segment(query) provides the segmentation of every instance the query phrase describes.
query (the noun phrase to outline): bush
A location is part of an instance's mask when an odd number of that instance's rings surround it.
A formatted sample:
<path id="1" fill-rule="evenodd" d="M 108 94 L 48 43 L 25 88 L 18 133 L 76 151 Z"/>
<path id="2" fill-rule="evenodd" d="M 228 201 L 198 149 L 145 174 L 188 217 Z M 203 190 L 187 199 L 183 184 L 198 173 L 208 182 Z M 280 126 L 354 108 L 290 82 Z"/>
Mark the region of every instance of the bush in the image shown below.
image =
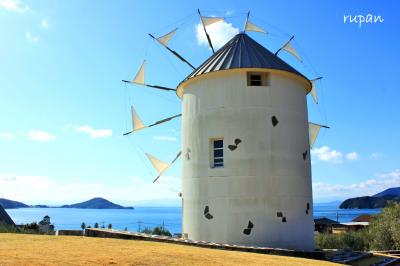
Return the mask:
<path id="1" fill-rule="evenodd" d="M 170 231 L 161 226 L 158 226 L 154 228 L 152 233 L 155 235 L 159 235 L 170 236 L 171 238 L 172 234 L 169 232 Z"/>
<path id="2" fill-rule="evenodd" d="M 360 251 L 369 249 L 369 233 L 365 230 L 358 230 L 360 231 L 349 232 L 341 234 L 335 235 L 337 234 L 331 234 L 327 233 L 317 234 L 315 237 L 315 244 L 317 248 L 324 249 L 350 249 Z"/>
<path id="3" fill-rule="evenodd" d="M 338 235 L 334 235 L 325 233 L 316 235 L 315 238 L 316 247 L 323 249 L 340 249 L 349 248 L 353 250 L 400 250 L 400 203 L 393 203 L 382 209 L 381 213 L 371 220 L 368 227 L 354 232 L 349 232 Z"/>
<path id="4" fill-rule="evenodd" d="M 172 235 L 169 230 L 162 226 L 158 226 L 152 229 L 150 227 L 146 227 L 139 232 L 143 233 L 157 235 L 172 236 Z"/>
<path id="5" fill-rule="evenodd" d="M 25 232 L 35 233 L 39 233 L 39 225 L 35 222 L 34 222 L 27 224 L 23 225 L 22 230 Z"/>
<path id="6" fill-rule="evenodd" d="M 382 209 L 382 212 L 373 219 L 370 223 L 368 230 L 371 237 L 371 249 L 376 250 L 396 250 L 400 249 L 400 203 L 393 203 L 388 206 Z"/>
<path id="7" fill-rule="evenodd" d="M 153 231 L 150 227 L 146 227 L 140 231 L 141 233 L 152 234 L 153 232 Z"/>

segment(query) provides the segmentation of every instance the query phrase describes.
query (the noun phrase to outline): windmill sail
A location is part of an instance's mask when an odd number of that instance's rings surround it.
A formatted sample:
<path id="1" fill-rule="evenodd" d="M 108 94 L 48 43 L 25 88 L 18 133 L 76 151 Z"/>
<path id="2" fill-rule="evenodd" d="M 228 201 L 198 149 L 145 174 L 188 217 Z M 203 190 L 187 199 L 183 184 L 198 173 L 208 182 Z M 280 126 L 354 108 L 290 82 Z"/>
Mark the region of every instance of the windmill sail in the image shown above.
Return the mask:
<path id="1" fill-rule="evenodd" d="M 130 83 L 147 86 L 148 87 L 150 87 L 162 90 L 171 91 L 176 91 L 175 89 L 157 85 L 154 85 L 146 84 L 145 79 L 145 72 L 146 60 L 144 60 L 139 70 L 136 75 L 132 81 L 125 80 L 121 80 L 126 83 Z"/>
<path id="2" fill-rule="evenodd" d="M 209 17 L 201 16 L 201 20 L 204 26 L 206 27 L 213 24 L 224 20 L 223 18 L 217 17 Z"/>
<path id="3" fill-rule="evenodd" d="M 139 85 L 144 85 L 145 83 L 145 69 L 146 61 L 144 60 L 140 68 L 135 77 L 132 81 L 132 83 L 141 84 Z"/>
<path id="4" fill-rule="evenodd" d="M 316 81 L 322 78 L 323 77 L 321 77 L 311 80 L 310 81 L 312 86 L 311 90 L 311 94 L 313 98 L 315 103 L 318 104 L 318 100 L 316 88 Z"/>
<path id="5" fill-rule="evenodd" d="M 291 54 L 297 59 L 301 62 L 302 62 L 302 61 L 296 50 L 292 47 L 291 42 L 294 37 L 293 35 L 276 53 L 274 54 L 276 55 L 282 50 L 284 50 L 290 53 Z"/>
<path id="6" fill-rule="evenodd" d="M 154 168 L 155 168 L 159 175 L 160 175 L 170 166 L 169 164 L 162 161 L 158 159 L 152 155 L 148 153 L 145 153 L 147 157 L 152 164 Z"/>
<path id="7" fill-rule="evenodd" d="M 170 121 L 173 120 L 173 119 L 181 116 L 181 114 L 175 115 L 158 121 L 151 124 L 147 126 L 143 123 L 138 115 L 135 110 L 133 106 L 131 107 L 132 119 L 132 125 L 133 130 L 122 135 L 126 136 L 136 131 L 138 131 L 142 129 L 151 127 L 165 123 Z"/>
<path id="8" fill-rule="evenodd" d="M 296 50 L 295 51 L 291 44 L 289 41 L 282 49 L 288 52 L 298 59 L 300 61 L 302 61 Z"/>
<path id="9" fill-rule="evenodd" d="M 147 157 L 154 167 L 158 173 L 158 176 L 154 179 L 153 183 L 157 181 L 166 170 L 180 157 L 181 153 L 181 151 L 179 151 L 175 158 L 174 158 L 170 164 L 164 162 L 158 159 L 152 155 L 148 153 L 145 153 Z"/>
<path id="10" fill-rule="evenodd" d="M 250 31 L 263 33 L 267 34 L 267 32 L 263 29 L 254 24 L 247 20 L 246 23 L 244 31 Z"/>
<path id="11" fill-rule="evenodd" d="M 183 62 L 187 64 L 189 66 L 194 70 L 197 69 L 185 59 L 178 53 L 167 46 L 168 43 L 172 37 L 175 33 L 177 29 L 177 28 L 172 31 L 158 38 L 154 37 L 153 35 L 149 33 L 148 35 L 152 38 L 156 40 L 162 45 L 169 51 L 173 54 Z"/>
<path id="12" fill-rule="evenodd" d="M 136 112 L 136 111 L 132 105 L 131 107 L 132 121 L 132 125 L 133 131 L 138 131 L 142 129 L 146 128 L 142 121 Z"/>
<path id="13" fill-rule="evenodd" d="M 309 122 L 309 143 L 311 148 L 312 148 L 315 142 L 321 128 L 329 128 L 329 127 L 321 125 L 315 123 Z"/>
<path id="14" fill-rule="evenodd" d="M 168 33 L 158 38 L 157 37 L 157 41 L 158 41 L 165 46 L 167 46 L 168 43 L 175 33 L 176 33 L 177 29 L 176 27 L 175 29 Z"/>
<path id="15" fill-rule="evenodd" d="M 205 33 L 208 43 L 213 53 L 215 53 L 214 48 L 212 44 L 211 38 L 210 37 L 206 29 L 206 27 L 213 24 L 218 22 L 223 21 L 223 18 L 215 17 L 206 17 L 202 16 L 200 11 L 198 8 L 198 13 L 200 17 L 202 23 L 203 29 Z"/>
<path id="16" fill-rule="evenodd" d="M 312 87 L 311 90 L 311 94 L 314 100 L 314 102 L 318 104 L 318 100 L 317 96 L 316 87 L 315 82 L 316 84 L 316 80 L 311 80 Z"/>

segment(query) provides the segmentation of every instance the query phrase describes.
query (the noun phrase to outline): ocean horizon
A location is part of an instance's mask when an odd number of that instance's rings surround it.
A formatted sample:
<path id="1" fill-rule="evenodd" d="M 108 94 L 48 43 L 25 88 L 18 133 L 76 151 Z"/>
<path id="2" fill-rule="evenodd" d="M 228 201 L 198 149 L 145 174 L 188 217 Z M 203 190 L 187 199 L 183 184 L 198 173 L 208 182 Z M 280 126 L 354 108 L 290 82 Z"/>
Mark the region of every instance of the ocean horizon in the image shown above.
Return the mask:
<path id="1" fill-rule="evenodd" d="M 181 233 L 182 223 L 182 207 L 135 207 L 135 209 L 87 209 L 65 208 L 29 208 L 7 209 L 7 212 L 16 224 L 24 224 L 34 222 L 39 222 L 46 215 L 50 216 L 51 220 L 55 227 L 55 230 L 70 229 L 81 229 L 82 222 L 93 227 L 95 223 L 105 227 L 111 224 L 114 229 L 125 230 L 135 232 L 146 228 L 152 228 L 162 225 L 172 233 Z M 318 203 L 314 204 L 313 217 L 318 218 L 324 217 L 341 222 L 348 222 L 362 214 L 375 214 L 380 212 L 380 209 L 338 209 L 339 204 L 335 203 Z"/>

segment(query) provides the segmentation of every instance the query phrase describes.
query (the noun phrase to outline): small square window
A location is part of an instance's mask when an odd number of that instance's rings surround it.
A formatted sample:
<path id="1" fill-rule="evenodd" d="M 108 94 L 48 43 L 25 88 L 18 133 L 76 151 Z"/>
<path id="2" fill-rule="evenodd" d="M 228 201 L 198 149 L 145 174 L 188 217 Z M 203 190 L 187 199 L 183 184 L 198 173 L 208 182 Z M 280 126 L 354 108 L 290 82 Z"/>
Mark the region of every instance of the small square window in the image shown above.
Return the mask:
<path id="1" fill-rule="evenodd" d="M 223 167 L 224 165 L 224 158 L 223 143 L 223 139 L 210 139 L 210 162 L 211 168 Z"/>
<path id="2" fill-rule="evenodd" d="M 247 86 L 269 86 L 269 73 L 264 72 L 262 73 L 251 72 L 247 72 Z"/>

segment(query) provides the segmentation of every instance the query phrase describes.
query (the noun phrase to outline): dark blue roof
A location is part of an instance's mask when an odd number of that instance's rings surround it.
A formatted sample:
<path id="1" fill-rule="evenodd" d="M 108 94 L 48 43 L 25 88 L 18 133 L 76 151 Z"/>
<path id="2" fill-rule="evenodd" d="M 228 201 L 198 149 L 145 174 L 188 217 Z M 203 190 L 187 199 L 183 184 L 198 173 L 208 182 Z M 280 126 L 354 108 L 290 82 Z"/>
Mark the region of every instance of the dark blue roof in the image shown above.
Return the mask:
<path id="1" fill-rule="evenodd" d="M 285 71 L 298 75 L 308 80 L 307 78 L 295 69 L 261 45 L 244 33 L 240 33 L 235 36 L 189 75 L 184 81 L 189 79 L 206 73 L 224 70 L 242 68 L 258 68 L 273 69 Z"/>

